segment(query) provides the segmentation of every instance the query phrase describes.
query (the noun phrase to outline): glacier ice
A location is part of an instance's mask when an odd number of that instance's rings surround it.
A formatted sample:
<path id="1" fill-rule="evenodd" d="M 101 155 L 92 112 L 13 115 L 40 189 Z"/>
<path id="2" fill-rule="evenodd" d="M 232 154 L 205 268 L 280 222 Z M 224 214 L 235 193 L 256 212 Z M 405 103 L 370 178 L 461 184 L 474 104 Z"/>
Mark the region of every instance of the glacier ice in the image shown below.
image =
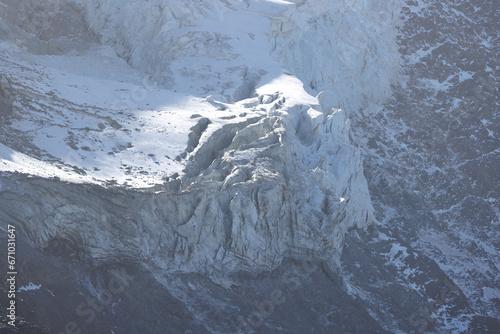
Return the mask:
<path id="1" fill-rule="evenodd" d="M 43 36 L 26 37 L 29 32 L 22 18 L 11 19 L 3 29 L 16 36 L 17 42 L 6 38 L 3 59 L 8 59 L 7 49 L 20 42 L 16 52 L 49 73 L 37 90 L 57 87 L 47 104 L 49 109 L 60 101 L 70 101 L 74 119 L 68 119 L 77 128 L 96 129 L 96 140 L 89 142 L 86 130 L 75 130 L 64 141 L 75 153 L 65 156 L 45 145 L 47 139 L 39 135 L 34 144 L 73 167 L 58 171 L 49 160 L 16 153 L 18 158 L 13 159 L 8 148 L 1 150 L 6 172 L 13 169 L 35 175 L 29 178 L 15 174 L 2 175 L 1 210 L 9 212 L 8 219 L 21 225 L 37 248 L 52 250 L 68 249 L 87 261 L 99 263 L 117 257 L 144 259 L 152 267 L 178 271 L 206 273 L 215 280 L 241 269 L 256 273 L 274 269 L 287 257 L 302 258 L 312 256 L 325 262 L 330 269 L 337 270 L 346 232 L 354 229 L 363 230 L 374 220 L 359 149 L 351 143 L 349 115 L 342 108 L 353 110 L 369 103 L 379 103 L 386 98 L 399 66 L 394 41 L 396 3 L 377 1 L 253 1 L 200 2 L 196 1 L 53 1 L 45 3 L 53 11 L 39 21 L 47 33 Z M 119 112 L 105 100 L 123 98 L 116 92 L 139 89 L 140 73 L 151 78 L 159 85 L 144 88 L 146 99 L 138 99 Z M 49 24 L 63 12 L 78 17 L 81 30 L 65 32 Z M 62 74 L 66 60 L 89 96 L 73 92 Z M 22 116 L 19 105 L 15 109 L 14 126 L 29 128 L 39 123 L 34 115 Z M 36 98 L 19 93 L 23 105 L 36 105 Z M 42 43 L 56 43 L 58 52 L 40 50 Z M 386 25 L 373 30 L 380 15 L 387 17 Z M 55 106 L 48 121 L 61 124 Z M 134 82 L 132 87 L 119 83 L 121 74 Z M 108 75 L 99 70 L 98 60 L 108 63 Z M 16 78 L 18 84 L 36 74 L 28 69 L 25 78 Z M 172 126 L 159 129 L 169 118 L 177 120 Z M 39 171 L 25 167 L 34 158 Z M 91 160 L 110 161 L 105 165 L 90 165 Z M 79 112 L 78 108 L 95 109 L 95 114 Z M 124 183 L 132 177 L 145 183 Z M 105 97 L 92 90 L 102 86 Z M 71 177 L 71 168 L 79 171 L 78 178 Z M 168 142 L 180 143 L 174 148 L 166 149 Z M 79 69 L 74 60 L 90 65 Z M 149 164 L 150 169 L 138 171 L 141 164 Z M 146 141 L 150 133 L 157 133 L 155 139 Z M 111 180 L 117 187 L 102 187 Z M 120 163 L 128 167 L 110 169 Z M 77 47 L 74 40 L 86 42 Z M 183 101 L 174 106 L 172 100 Z"/>

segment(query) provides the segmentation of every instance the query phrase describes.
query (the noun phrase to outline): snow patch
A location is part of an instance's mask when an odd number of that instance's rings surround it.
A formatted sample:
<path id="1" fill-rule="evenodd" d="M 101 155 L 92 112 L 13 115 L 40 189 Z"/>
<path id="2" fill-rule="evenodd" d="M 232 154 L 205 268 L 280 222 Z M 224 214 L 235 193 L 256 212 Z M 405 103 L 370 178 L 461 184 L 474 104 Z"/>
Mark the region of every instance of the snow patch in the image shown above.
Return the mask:
<path id="1" fill-rule="evenodd" d="M 491 301 L 494 299 L 500 300 L 500 290 L 499 288 L 483 287 L 483 293 L 485 300 L 490 301 Z"/>
<path id="2" fill-rule="evenodd" d="M 18 292 L 25 291 L 29 291 L 38 290 L 40 289 L 42 285 L 41 284 L 37 285 L 36 285 L 31 282 L 29 284 L 25 286 L 21 286 L 18 290 Z"/>

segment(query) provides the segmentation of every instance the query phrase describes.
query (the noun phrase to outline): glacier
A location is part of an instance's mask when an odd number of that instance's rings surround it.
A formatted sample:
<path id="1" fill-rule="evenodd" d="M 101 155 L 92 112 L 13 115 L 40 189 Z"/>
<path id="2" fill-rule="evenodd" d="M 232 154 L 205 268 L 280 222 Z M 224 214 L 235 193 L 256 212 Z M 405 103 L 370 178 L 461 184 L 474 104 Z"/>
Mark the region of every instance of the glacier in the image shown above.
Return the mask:
<path id="1" fill-rule="evenodd" d="M 139 256 L 162 268 L 190 271 L 229 273 L 246 268 L 251 271 L 272 270 L 290 253 L 300 258 L 313 253 L 337 271 L 344 238 L 349 229 L 365 229 L 374 220 L 359 150 L 350 141 L 350 124 L 343 110 L 332 108 L 325 92 L 313 97 L 304 90 L 302 82 L 281 68 L 292 59 L 304 57 L 290 50 L 294 46 L 281 46 L 286 30 L 299 31 L 312 29 L 285 28 L 303 20 L 301 4 L 267 2 L 247 4 L 238 2 L 220 7 L 189 2 L 167 4 L 147 2 L 120 3 L 110 2 L 50 3 L 70 12 L 75 5 L 83 8 L 89 29 L 103 46 L 90 45 L 87 50 L 71 49 L 58 56 L 49 56 L 38 50 L 28 50 L 8 44 L 4 46 L 4 63 L 15 62 L 8 78 L 10 89 L 20 96 L 12 101 L 11 128 L 25 132 L 39 126 L 32 143 L 40 149 L 39 156 L 54 156 L 66 171 L 54 169 L 48 159 L 30 157 L 29 153 L 3 149 L 4 171 L 24 172 L 34 176 L 57 177 L 61 182 L 10 176 L 5 180 L 3 207 L 31 206 L 44 212 L 35 215 L 20 208 L 12 211 L 11 219 L 22 225 L 38 249 L 45 249 L 55 240 L 72 240 L 79 253 L 97 262 L 116 256 Z M 120 203 L 108 203 L 113 207 L 130 206 L 130 213 L 113 217 L 102 213 L 116 209 L 102 207 L 102 202 L 84 208 L 77 194 L 66 194 L 67 183 L 61 181 L 77 182 L 81 188 L 90 183 L 105 184 L 110 180 L 131 189 L 138 185 L 153 185 L 153 190 L 138 187 L 137 196 Z M 22 110 L 31 105 L 41 104 L 48 121 L 41 121 L 35 110 L 24 117 Z M 110 106 L 109 101 L 120 97 L 115 91 L 130 93 L 131 104 L 127 106 L 121 101 Z M 63 32 L 49 26 L 48 41 L 68 39 Z M 37 68 L 46 73 L 37 86 L 30 89 L 27 81 L 35 77 Z M 325 12 L 322 1 L 304 11 L 315 16 Z M 140 82 L 139 70 L 159 88 Z M 135 85 L 121 83 L 126 76 L 136 74 Z M 41 184 L 40 193 L 30 191 L 33 181 Z M 16 77 L 17 65 L 26 68 L 26 74 Z M 6 25 L 9 32 L 18 33 L 16 26 Z M 109 153 L 105 151 L 113 140 L 115 145 Z M 345 73 L 331 69 L 340 79 Z M 213 107 L 216 100 L 225 108 Z M 227 26 L 238 28 L 228 34 Z M 340 10 L 338 4 L 327 10 Z M 39 95 L 48 96 L 41 103 Z M 173 128 L 160 123 L 174 123 Z M 159 109 L 147 108 L 151 104 Z M 41 197 L 44 209 L 39 206 Z"/>
<path id="2" fill-rule="evenodd" d="M 0 0 L 0 225 L 17 225 L 25 275 L 19 280 L 40 287 L 37 291 L 21 291 L 27 309 L 20 317 L 51 330 L 71 332 L 71 325 L 85 332 L 259 333 L 444 332 L 497 326 L 468 300 L 467 282 L 452 283 L 452 272 L 414 239 L 417 213 L 400 225 L 393 225 L 399 214 L 413 209 L 405 193 L 393 189 L 406 178 L 390 166 L 405 163 L 387 142 L 395 139 L 402 122 L 389 112 L 393 97 L 413 84 L 404 69 L 410 66 L 400 40 L 412 1 L 346 0 L 207 0 L 44 0 Z M 112 303 L 103 302 L 119 267 L 136 277 L 124 292 L 111 293 Z M 103 305 L 87 320 L 80 310 L 94 299 Z M 450 291 L 444 307 L 435 312 L 436 291 Z M 272 311 L 262 311 L 278 290 L 287 306 L 272 305 Z M 445 243 L 428 229 L 418 242 Z M 481 287 L 487 299 L 494 303 L 493 287 Z M 380 186 L 382 172 L 390 186 Z M 305 264 L 314 263 L 313 270 L 304 272 Z M 60 315 L 41 309 L 61 309 Z"/>

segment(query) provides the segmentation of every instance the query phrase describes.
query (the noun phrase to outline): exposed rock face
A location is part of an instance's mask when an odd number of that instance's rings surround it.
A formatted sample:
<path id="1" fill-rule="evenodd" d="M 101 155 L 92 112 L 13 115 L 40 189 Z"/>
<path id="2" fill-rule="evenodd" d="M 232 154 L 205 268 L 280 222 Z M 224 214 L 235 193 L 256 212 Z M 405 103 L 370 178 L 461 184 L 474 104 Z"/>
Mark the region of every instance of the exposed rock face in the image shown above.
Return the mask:
<path id="1" fill-rule="evenodd" d="M 394 98 L 384 109 L 377 112 L 369 122 L 353 119 L 353 128 L 367 138 L 365 169 L 370 186 L 370 192 L 380 220 L 403 237 L 414 249 L 431 257 L 464 292 L 475 311 L 482 315 L 500 319 L 498 299 L 500 295 L 498 288 L 500 273 L 497 265 L 500 252 L 498 241 L 500 237 L 498 202 L 499 194 L 498 167 L 500 160 L 498 126 L 498 35 L 489 33 L 498 23 L 498 13 L 493 2 L 460 1 L 445 3 L 438 1 L 406 1 L 402 9 L 403 24 L 398 39 L 403 62 L 404 85 L 394 89 Z M 464 316 L 464 327 L 474 327 L 478 323 Z M 446 316 L 447 312 L 443 309 L 439 312 L 445 323 L 454 328 Z"/>

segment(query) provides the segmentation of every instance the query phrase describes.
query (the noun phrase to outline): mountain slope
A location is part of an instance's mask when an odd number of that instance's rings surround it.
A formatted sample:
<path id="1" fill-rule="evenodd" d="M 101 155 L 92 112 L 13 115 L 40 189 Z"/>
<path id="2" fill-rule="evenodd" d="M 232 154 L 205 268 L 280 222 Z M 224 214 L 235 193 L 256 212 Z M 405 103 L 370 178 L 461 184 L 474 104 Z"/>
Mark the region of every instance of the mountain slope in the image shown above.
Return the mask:
<path id="1" fill-rule="evenodd" d="M 498 237 L 496 164 L 498 153 L 495 51 L 499 47 L 493 29 L 498 12 L 488 2 L 474 5 L 447 2 L 347 1 L 189 1 L 51 0 L 47 2 L 0 0 L 0 227 L 15 225 L 18 232 L 18 316 L 41 332 L 124 333 L 131 332 L 168 333 L 334 333 L 481 332 L 498 329 Z M 470 93 L 475 80 L 483 85 Z M 470 49 L 481 46 L 479 57 Z"/>

